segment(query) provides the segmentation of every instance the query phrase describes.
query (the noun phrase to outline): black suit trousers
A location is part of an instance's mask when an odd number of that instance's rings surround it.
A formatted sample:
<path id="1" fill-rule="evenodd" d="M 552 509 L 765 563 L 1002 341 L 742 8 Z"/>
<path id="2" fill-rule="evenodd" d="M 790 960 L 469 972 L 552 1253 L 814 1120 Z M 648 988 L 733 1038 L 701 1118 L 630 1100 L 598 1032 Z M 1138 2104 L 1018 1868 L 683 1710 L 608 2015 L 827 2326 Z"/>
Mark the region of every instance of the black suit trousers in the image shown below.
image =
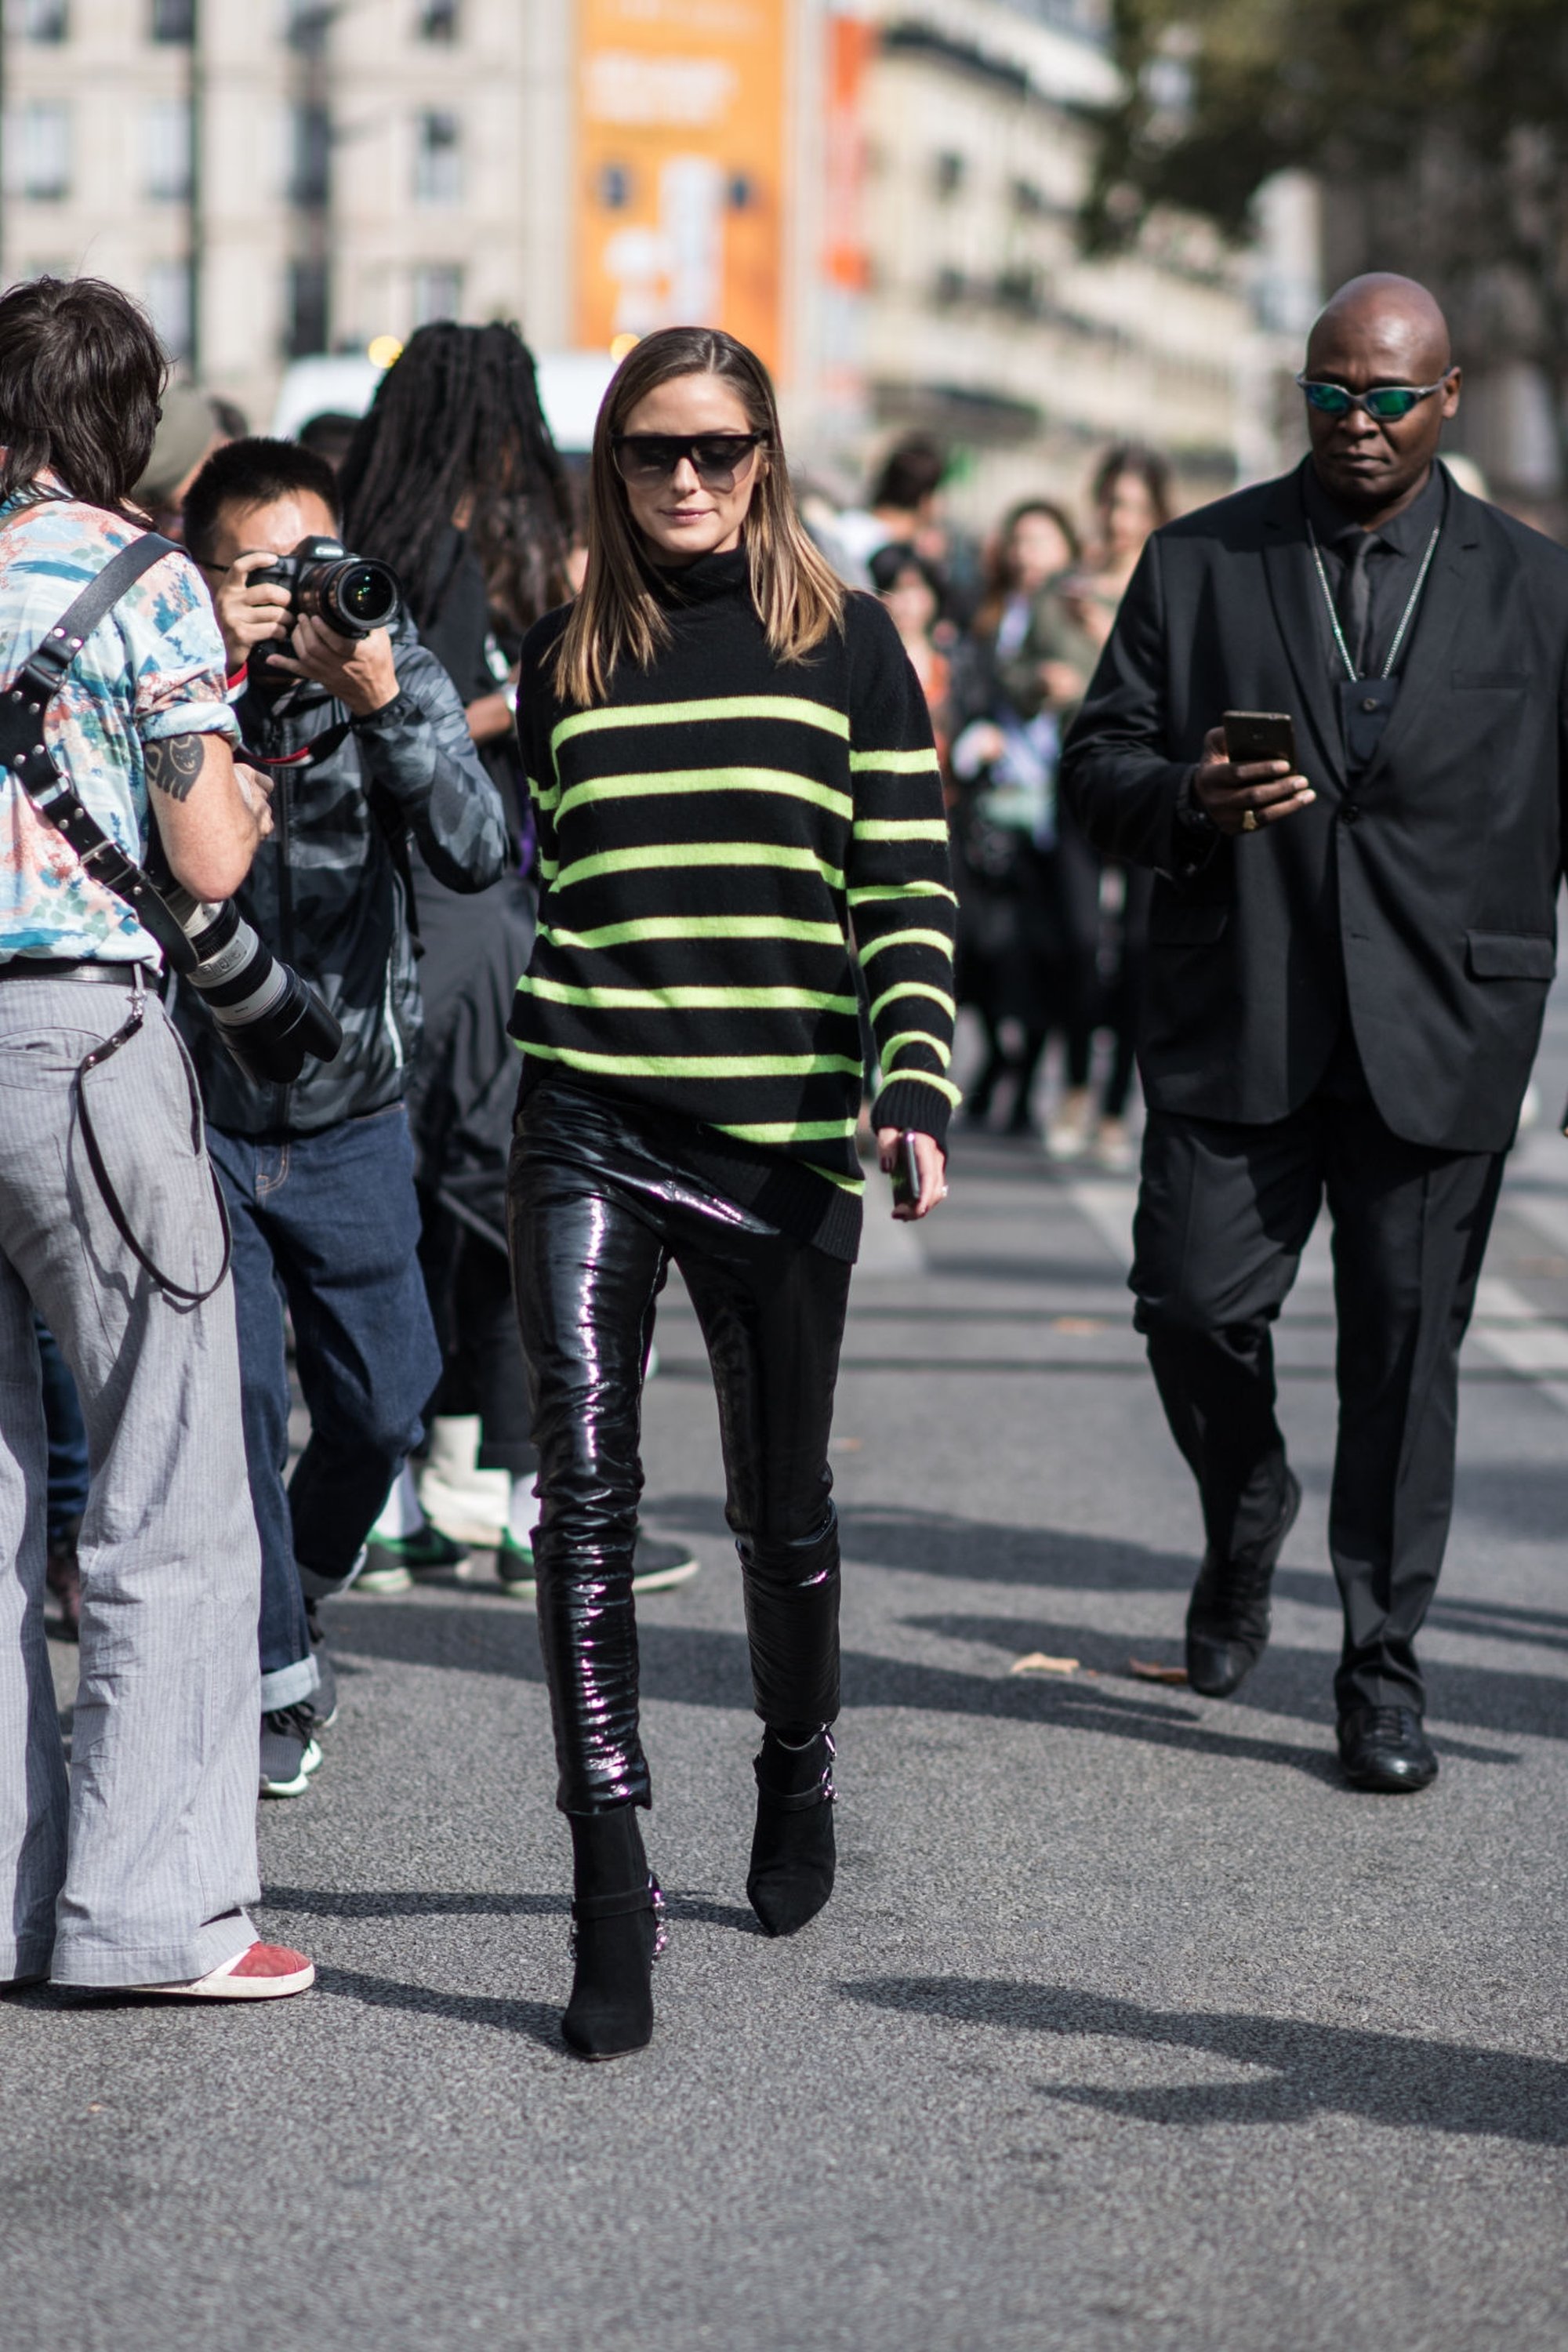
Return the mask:
<path id="1" fill-rule="evenodd" d="M 1131 1287 L 1171 1432 L 1198 1481 L 1210 1549 L 1242 1560 L 1276 1526 L 1285 1483 L 1285 1445 L 1277 1420 L 1271 1327 L 1294 1281 L 1301 1254 L 1325 1197 L 1333 1223 L 1339 1421 L 1328 1541 L 1344 1611 L 1344 1645 L 1335 1687 L 1341 1714 L 1357 1704 L 1423 1706 L 1423 1685 L 1413 1646 L 1436 1586 L 1452 1510 L 1459 1345 L 1469 1319 L 1502 1171 L 1503 1154 L 1450 1152 L 1408 1143 L 1393 1134 L 1366 1094 L 1348 1099 L 1321 1091 L 1287 1118 L 1251 1126 L 1156 1112 L 1147 1121 Z"/>

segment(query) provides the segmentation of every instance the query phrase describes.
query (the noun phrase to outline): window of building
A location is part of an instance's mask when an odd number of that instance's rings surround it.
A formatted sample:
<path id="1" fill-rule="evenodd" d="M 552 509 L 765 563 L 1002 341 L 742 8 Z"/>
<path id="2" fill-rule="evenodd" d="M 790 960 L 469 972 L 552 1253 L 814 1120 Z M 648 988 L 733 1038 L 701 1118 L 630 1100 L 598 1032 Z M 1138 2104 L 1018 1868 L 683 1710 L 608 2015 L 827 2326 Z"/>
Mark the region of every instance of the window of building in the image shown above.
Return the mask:
<path id="1" fill-rule="evenodd" d="M 416 203 L 430 205 L 457 205 L 461 199 L 460 123 L 455 112 L 427 109 L 416 117 L 416 142 L 414 192 Z"/>
<path id="2" fill-rule="evenodd" d="M 154 200 L 184 201 L 191 197 L 193 180 L 192 114 L 188 100 L 156 100 L 148 107 L 144 126 L 145 192 Z"/>
<path id="3" fill-rule="evenodd" d="M 190 44 L 195 37 L 195 0 L 151 0 L 150 34 L 153 42 L 165 44 Z"/>
<path id="4" fill-rule="evenodd" d="M 4 128 L 4 189 L 6 195 L 36 201 L 58 201 L 68 196 L 70 189 L 70 115 L 67 103 L 56 100 L 31 100 L 6 111 Z"/>
<path id="5" fill-rule="evenodd" d="M 289 191 L 291 203 L 304 208 L 322 208 L 330 202 L 332 135 L 331 115 L 326 105 L 305 101 L 290 109 L 290 161 Z"/>
<path id="6" fill-rule="evenodd" d="M 323 50 L 331 18 L 331 0 L 287 0 L 286 37 L 289 45 L 301 55 L 319 55 Z"/>
<path id="7" fill-rule="evenodd" d="M 458 39 L 460 27 L 459 0 L 421 0 L 416 17 L 416 36 L 424 41 L 452 43 Z"/>
<path id="8" fill-rule="evenodd" d="M 192 269 L 187 258 L 153 262 L 148 268 L 146 282 L 147 306 L 160 340 L 168 354 L 176 361 L 191 357 L 194 309 Z"/>
<path id="9" fill-rule="evenodd" d="M 314 356 L 328 350 L 329 311 L 329 271 L 325 260 L 300 258 L 289 265 L 288 286 L 288 350 L 289 358 Z"/>
<path id="10" fill-rule="evenodd" d="M 940 199 L 950 200 L 963 190 L 967 174 L 966 158 L 955 151 L 942 151 L 934 158 L 932 174 L 935 192 Z"/>
<path id="11" fill-rule="evenodd" d="M 458 319 L 462 311 L 463 271 L 460 265 L 446 263 L 421 264 L 413 271 L 413 315 L 415 327 Z"/>
<path id="12" fill-rule="evenodd" d="M 61 44 L 68 38 L 68 0 L 4 0 L 4 24 L 5 31 L 16 38 L 36 43 Z"/>

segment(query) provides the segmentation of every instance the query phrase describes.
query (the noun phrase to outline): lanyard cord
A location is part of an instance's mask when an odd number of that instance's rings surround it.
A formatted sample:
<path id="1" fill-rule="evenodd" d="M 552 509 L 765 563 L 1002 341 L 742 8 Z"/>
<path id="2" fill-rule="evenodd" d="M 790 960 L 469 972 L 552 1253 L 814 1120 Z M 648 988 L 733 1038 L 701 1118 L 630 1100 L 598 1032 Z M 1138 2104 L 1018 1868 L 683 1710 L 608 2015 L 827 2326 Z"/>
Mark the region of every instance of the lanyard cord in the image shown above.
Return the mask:
<path id="1" fill-rule="evenodd" d="M 1440 523 L 1433 530 L 1415 582 L 1379 677 L 1385 680 L 1390 675 L 1415 613 L 1437 545 L 1441 529 Z M 1334 641 L 1351 682 L 1358 682 L 1359 676 L 1347 646 L 1310 518 L 1307 523 L 1309 539 L 1329 615 Z"/>

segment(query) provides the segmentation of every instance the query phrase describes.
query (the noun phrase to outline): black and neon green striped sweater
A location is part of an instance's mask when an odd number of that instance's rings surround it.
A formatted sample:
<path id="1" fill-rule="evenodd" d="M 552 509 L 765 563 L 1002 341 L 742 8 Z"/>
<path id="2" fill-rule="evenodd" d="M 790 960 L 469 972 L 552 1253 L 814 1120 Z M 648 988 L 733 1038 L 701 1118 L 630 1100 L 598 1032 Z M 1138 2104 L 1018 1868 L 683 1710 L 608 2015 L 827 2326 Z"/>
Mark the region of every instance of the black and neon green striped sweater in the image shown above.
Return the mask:
<path id="1" fill-rule="evenodd" d="M 524 642 L 519 717 L 539 833 L 542 892 L 537 943 L 510 1023 L 529 1063 L 525 1089 L 549 1077 L 613 1097 L 632 1113 L 695 1129 L 735 1177 L 730 1197 L 766 1198 L 778 1222 L 852 1256 L 862 1179 L 854 1140 L 863 1068 L 853 957 L 862 965 L 883 1079 L 873 1120 L 943 1138 L 957 1091 L 952 1082 L 953 893 L 938 762 L 921 690 L 885 610 L 869 596 L 849 595 L 843 626 L 796 665 L 774 660 L 748 593 L 744 554 L 701 558 L 662 589 L 671 638 L 647 672 L 624 664 L 604 702 L 583 710 L 558 699 L 550 672 L 567 612 L 549 614 Z"/>

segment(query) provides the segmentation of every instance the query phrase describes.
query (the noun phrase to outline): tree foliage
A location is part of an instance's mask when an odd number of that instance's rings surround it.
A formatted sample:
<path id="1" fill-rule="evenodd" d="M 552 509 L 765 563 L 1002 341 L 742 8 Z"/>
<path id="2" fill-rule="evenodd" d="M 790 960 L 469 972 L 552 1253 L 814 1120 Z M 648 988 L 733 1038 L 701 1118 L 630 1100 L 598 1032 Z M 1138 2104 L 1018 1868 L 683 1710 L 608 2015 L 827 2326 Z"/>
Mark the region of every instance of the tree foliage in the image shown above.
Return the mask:
<path id="1" fill-rule="evenodd" d="M 1541 366 L 1554 390 L 1560 445 L 1568 478 L 1568 5 L 1558 0 L 1113 0 L 1114 36 L 1127 97 L 1101 120 L 1099 162 L 1083 226 L 1089 250 L 1110 250 L 1132 238 L 1152 209 L 1170 203 L 1207 215 L 1231 237 L 1246 236 L 1253 196 L 1273 173 L 1295 166 L 1319 173 L 1342 221 L 1353 221 L 1361 266 L 1405 268 L 1426 278 L 1457 312 L 1468 340 Z"/>

